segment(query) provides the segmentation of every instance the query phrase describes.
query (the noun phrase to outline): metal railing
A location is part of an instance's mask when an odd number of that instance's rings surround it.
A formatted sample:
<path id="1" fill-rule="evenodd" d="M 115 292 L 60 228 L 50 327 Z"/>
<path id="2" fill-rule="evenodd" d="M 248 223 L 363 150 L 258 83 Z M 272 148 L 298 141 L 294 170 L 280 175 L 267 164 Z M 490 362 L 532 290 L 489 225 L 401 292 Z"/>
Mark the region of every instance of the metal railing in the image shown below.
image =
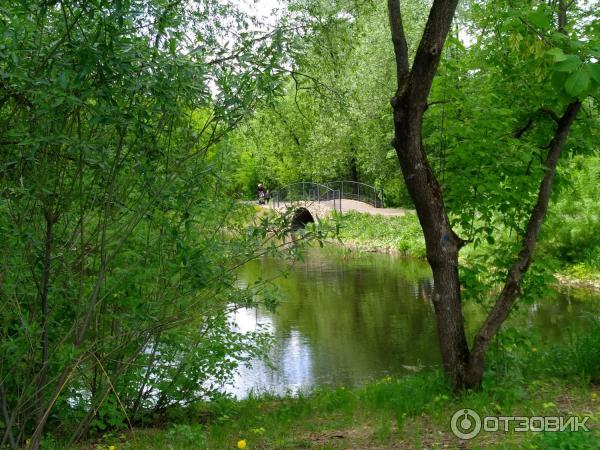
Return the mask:
<path id="1" fill-rule="evenodd" d="M 372 186 L 367 184 L 353 181 L 334 181 L 325 183 L 323 184 L 329 187 L 340 192 L 340 198 L 355 200 L 367 203 L 377 208 L 381 208 L 384 207 L 383 198 L 383 191 L 379 190 Z"/>
<path id="2" fill-rule="evenodd" d="M 289 203 L 302 201 L 307 202 L 323 203 L 328 202 L 333 209 L 341 212 L 341 196 L 339 191 L 327 185 L 313 182 L 296 182 L 288 185 L 274 191 L 271 196 L 272 200 L 272 205 L 277 209 L 283 203 Z"/>

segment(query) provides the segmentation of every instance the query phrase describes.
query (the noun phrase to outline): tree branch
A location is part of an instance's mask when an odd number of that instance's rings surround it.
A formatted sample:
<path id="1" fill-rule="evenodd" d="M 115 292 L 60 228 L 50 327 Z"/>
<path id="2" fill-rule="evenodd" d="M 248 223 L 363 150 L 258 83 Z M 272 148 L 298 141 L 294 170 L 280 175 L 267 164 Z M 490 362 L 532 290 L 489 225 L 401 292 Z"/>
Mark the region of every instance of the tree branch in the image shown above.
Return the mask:
<path id="1" fill-rule="evenodd" d="M 560 117 L 551 109 L 547 107 L 544 107 L 539 109 L 539 111 L 546 114 L 553 120 L 557 123 L 560 123 Z"/>
<path id="2" fill-rule="evenodd" d="M 441 56 L 443 46 L 450 28 L 457 5 L 458 0 L 434 0 L 425 28 L 423 35 L 418 48 L 410 75 L 410 94 L 414 104 L 424 110 L 426 102 Z"/>
<path id="3" fill-rule="evenodd" d="M 409 71 L 408 47 L 403 26 L 399 0 L 388 0 L 388 11 L 390 27 L 395 56 L 396 66 L 396 76 L 398 84 L 398 92 L 402 91 L 408 77 Z"/>
<path id="4" fill-rule="evenodd" d="M 576 100 L 568 105 L 559 122 L 550 145 L 545 163 L 546 171 L 540 185 L 536 204 L 531 213 L 518 258 L 509 271 L 505 284 L 497 300 L 485 321 L 475 337 L 471 354 L 471 358 L 482 358 L 489 343 L 507 317 L 520 292 L 520 285 L 524 274 L 530 266 L 538 237 L 547 211 L 557 165 L 571 127 L 581 106 L 580 100 Z"/>
<path id="5" fill-rule="evenodd" d="M 526 124 L 513 132 L 513 138 L 520 139 L 526 131 L 530 129 L 534 122 L 532 118 L 529 118 Z"/>

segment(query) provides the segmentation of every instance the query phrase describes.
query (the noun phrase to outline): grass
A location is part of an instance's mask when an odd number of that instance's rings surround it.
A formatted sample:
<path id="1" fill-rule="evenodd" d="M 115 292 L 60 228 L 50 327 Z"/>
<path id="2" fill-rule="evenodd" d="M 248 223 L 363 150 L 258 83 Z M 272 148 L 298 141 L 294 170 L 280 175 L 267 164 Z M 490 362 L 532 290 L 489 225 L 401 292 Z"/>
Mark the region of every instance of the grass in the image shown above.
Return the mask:
<path id="1" fill-rule="evenodd" d="M 512 346 L 490 352 L 484 387 L 482 391 L 453 394 L 439 372 L 424 372 L 400 378 L 389 377 L 357 387 L 327 387 L 294 396 L 278 397 L 266 394 L 237 401 L 228 397 L 182 409 L 170 409 L 165 415 L 157 417 L 151 427 L 124 432 L 106 433 L 98 439 L 80 446 L 78 450 L 137 450 L 236 449 L 241 441 L 250 449 L 464 449 L 567 449 L 576 450 L 597 449 L 600 436 L 600 321 L 595 320 L 587 332 L 576 334 L 567 342 L 533 350 L 526 345 Z M 481 416 L 588 416 L 587 426 L 591 431 L 550 433 L 532 432 L 483 432 L 470 441 L 461 441 L 451 432 L 450 421 L 455 412 L 465 408 L 473 409 Z M 63 449 L 61 445 L 48 442 L 44 448 Z"/>
<path id="2" fill-rule="evenodd" d="M 558 277 L 561 283 L 577 287 L 600 290 L 600 268 L 597 264 L 593 264 L 585 262 L 580 262 L 569 265 L 565 265 L 558 275 Z"/>
<path id="3" fill-rule="evenodd" d="M 456 448 L 484 448 L 488 449 L 517 448 L 543 449 L 552 448 L 579 449 L 594 448 L 600 437 L 597 431 L 600 424 L 600 401 L 597 387 L 554 379 L 537 380 L 516 385 L 503 383 L 487 387 L 484 391 L 453 395 L 438 373 L 425 373 L 399 379 L 387 378 L 355 389 L 339 388 L 318 389 L 308 395 L 284 398 L 265 396 L 238 401 L 227 400 L 186 410 L 185 421 L 160 428 L 140 429 L 120 435 L 104 435 L 101 441 L 81 447 L 108 450 L 110 445 L 118 449 L 235 449 L 239 441 L 244 440 L 248 449 L 326 449 L 349 448 L 371 449 Z M 463 408 L 473 409 L 481 415 L 505 416 L 520 415 L 578 415 L 591 417 L 587 423 L 592 432 L 565 433 L 544 435 L 539 433 L 482 433 L 464 447 L 462 442 L 451 433 L 449 422 L 454 412 Z"/>
<path id="4" fill-rule="evenodd" d="M 341 215 L 337 215 L 329 221 L 336 223 L 339 228 L 339 238 L 346 244 L 354 245 L 369 250 L 398 252 L 404 255 L 420 258 L 425 258 L 425 244 L 422 231 L 416 215 L 409 212 L 403 216 L 386 216 L 365 214 L 352 211 Z"/>

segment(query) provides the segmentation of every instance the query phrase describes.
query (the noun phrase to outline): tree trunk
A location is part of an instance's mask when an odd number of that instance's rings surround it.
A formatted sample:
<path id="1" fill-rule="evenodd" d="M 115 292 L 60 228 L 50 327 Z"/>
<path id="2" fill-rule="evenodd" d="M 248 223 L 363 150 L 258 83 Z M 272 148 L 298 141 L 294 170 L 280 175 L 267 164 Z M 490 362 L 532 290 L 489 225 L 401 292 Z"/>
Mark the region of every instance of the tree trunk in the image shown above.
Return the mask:
<path id="1" fill-rule="evenodd" d="M 458 273 L 458 253 L 464 242 L 452 230 L 446 212 L 439 184 L 431 169 L 422 145 L 421 132 L 423 114 L 426 108 L 426 101 L 440 59 L 441 51 L 453 17 L 457 1 L 436 0 L 433 5 L 411 70 L 408 61 L 408 49 L 402 23 L 399 0 L 388 0 L 390 25 L 396 60 L 397 90 L 391 101 L 394 113 L 394 125 L 395 135 L 392 144 L 396 151 L 407 188 L 415 205 L 426 243 L 427 259 L 432 269 L 434 282 L 433 302 L 436 315 L 438 336 L 444 370 L 455 390 L 463 387 L 466 367 L 469 355 L 461 306 L 460 285 Z"/>
<path id="2" fill-rule="evenodd" d="M 359 182 L 357 163 L 356 157 L 353 155 L 350 160 L 350 177 L 351 181 L 358 182 Z M 356 149 L 352 148 L 352 152 L 354 153 Z"/>
<path id="3" fill-rule="evenodd" d="M 481 328 L 475 337 L 471 352 L 467 343 L 462 312 L 458 266 L 458 253 L 465 242 L 454 233 L 448 219 L 440 186 L 432 170 L 422 145 L 422 121 L 427 99 L 441 56 L 441 52 L 451 24 L 457 4 L 457 0 L 434 0 L 412 67 L 408 59 L 408 48 L 403 27 L 399 0 L 388 0 L 390 27 L 396 62 L 397 91 L 392 100 L 395 133 L 392 145 L 396 151 L 406 185 L 414 203 L 426 242 L 427 258 L 432 270 L 434 282 L 433 299 L 444 372 L 455 390 L 466 388 L 481 388 L 485 363 L 484 356 L 489 343 L 506 319 L 520 292 L 520 283 L 530 265 L 537 240 L 547 209 L 557 164 L 571 126 L 581 105 L 578 100 L 569 104 L 562 117 L 557 121 L 558 125 L 548 151 L 545 174 L 539 189 L 537 202 L 531 214 L 518 257 L 510 270 L 502 291 Z"/>
<path id="4" fill-rule="evenodd" d="M 468 361 L 469 352 L 464 327 L 461 303 L 460 286 L 458 271 L 458 254 L 463 242 L 452 230 L 445 209 L 439 185 L 431 170 L 421 144 L 421 114 L 417 111 L 410 112 L 410 98 L 402 97 L 396 101 L 394 120 L 396 136 L 393 143 L 397 153 L 407 188 L 415 204 L 417 213 L 425 238 L 427 253 L 427 259 L 432 269 L 434 284 L 432 297 L 436 316 L 438 336 L 444 370 L 455 389 L 460 389 L 464 384 L 465 365 Z"/>
<path id="5" fill-rule="evenodd" d="M 40 320 L 42 325 L 40 366 L 39 372 L 37 376 L 36 395 L 36 420 L 39 424 L 43 419 L 44 413 L 46 405 L 44 393 L 46 389 L 47 375 L 47 368 L 49 353 L 49 339 L 48 335 L 49 317 L 48 295 L 49 291 L 52 252 L 53 236 L 53 229 L 56 219 L 51 207 L 47 206 L 44 210 L 44 215 L 46 224 L 46 228 L 44 244 L 43 269 L 41 280 L 40 293 L 40 311 L 41 315 Z M 40 445 L 37 438 L 31 442 L 31 448 L 36 448 Z"/>

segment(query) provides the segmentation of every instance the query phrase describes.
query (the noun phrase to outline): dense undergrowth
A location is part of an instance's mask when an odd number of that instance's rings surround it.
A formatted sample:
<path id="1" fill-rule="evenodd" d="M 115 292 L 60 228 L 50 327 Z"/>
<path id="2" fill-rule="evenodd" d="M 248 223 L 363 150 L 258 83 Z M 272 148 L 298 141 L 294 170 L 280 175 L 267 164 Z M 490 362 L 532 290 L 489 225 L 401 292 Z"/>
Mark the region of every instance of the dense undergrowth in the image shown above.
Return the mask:
<path id="1" fill-rule="evenodd" d="M 600 194 L 600 158 L 596 156 L 587 158 L 577 157 L 570 161 L 564 170 L 569 175 L 558 185 L 561 189 L 556 202 L 548 218 L 542 243 L 543 250 L 546 258 L 554 258 L 560 263 L 566 276 L 577 279 L 590 280 L 600 284 L 600 204 L 597 199 Z"/>

